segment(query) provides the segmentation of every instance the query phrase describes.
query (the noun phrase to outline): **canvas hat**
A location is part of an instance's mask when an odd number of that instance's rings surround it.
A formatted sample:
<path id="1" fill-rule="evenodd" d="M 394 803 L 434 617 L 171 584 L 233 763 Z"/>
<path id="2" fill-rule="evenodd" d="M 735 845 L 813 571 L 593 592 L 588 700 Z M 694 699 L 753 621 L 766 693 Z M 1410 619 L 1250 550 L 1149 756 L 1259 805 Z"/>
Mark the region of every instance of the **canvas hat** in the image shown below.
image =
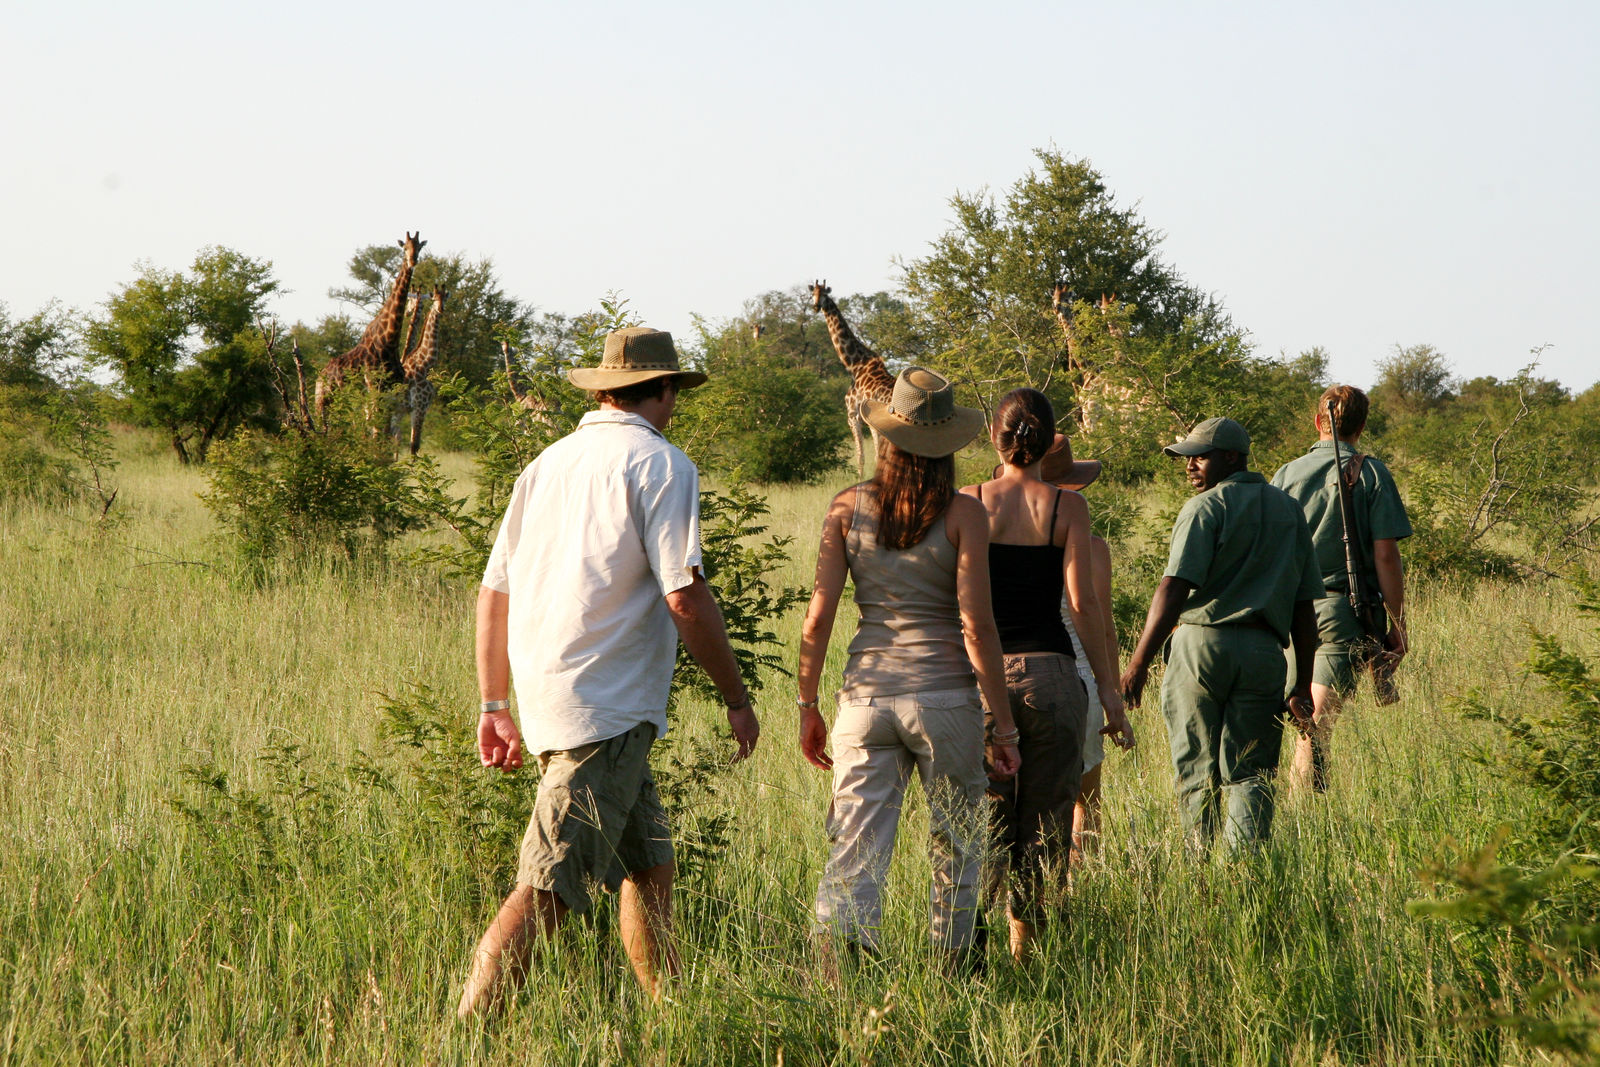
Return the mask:
<path id="1" fill-rule="evenodd" d="M 976 437 L 983 429 L 983 414 L 977 409 L 959 406 L 954 403 L 953 386 L 942 376 L 924 367 L 906 367 L 897 377 L 889 403 L 867 400 L 863 402 L 863 416 L 871 427 L 903 451 L 923 457 L 936 458 L 952 454 Z"/>
<path id="2" fill-rule="evenodd" d="M 1102 463 L 1098 460 L 1074 461 L 1070 441 L 1066 435 L 1058 433 L 1053 444 L 1043 457 L 1039 476 L 1044 480 L 1072 490 L 1081 490 L 1098 478 L 1102 470 Z"/>
<path id="3" fill-rule="evenodd" d="M 1214 450 L 1233 451 L 1248 455 L 1250 444 L 1250 436 L 1243 426 L 1230 418 L 1216 417 L 1200 422 L 1181 440 L 1162 449 L 1166 455 L 1177 457 L 1198 456 Z"/>
<path id="4" fill-rule="evenodd" d="M 579 367 L 568 370 L 569 381 L 578 388 L 590 391 L 622 388 L 666 376 L 674 376 L 678 390 L 690 389 L 705 383 L 708 377 L 702 372 L 680 370 L 678 355 L 669 332 L 643 327 L 630 327 L 610 332 L 606 336 L 602 360 L 598 368 Z"/>

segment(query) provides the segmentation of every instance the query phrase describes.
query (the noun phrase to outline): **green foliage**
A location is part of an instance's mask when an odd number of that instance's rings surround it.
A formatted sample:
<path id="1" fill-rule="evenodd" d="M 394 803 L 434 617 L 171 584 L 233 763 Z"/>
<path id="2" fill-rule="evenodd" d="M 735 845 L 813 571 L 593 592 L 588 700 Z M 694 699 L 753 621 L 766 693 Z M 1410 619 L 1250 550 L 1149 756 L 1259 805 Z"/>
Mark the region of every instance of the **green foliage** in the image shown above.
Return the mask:
<path id="1" fill-rule="evenodd" d="M 109 476 L 117 465 L 106 424 L 104 393 L 71 364 L 74 324 L 71 316 L 54 303 L 27 319 L 13 321 L 0 303 L 0 500 L 61 500 L 87 496 L 99 507 L 98 526 L 109 523 L 117 491 L 109 483 Z"/>
<path id="2" fill-rule="evenodd" d="M 1477 378 L 1459 393 L 1436 397 L 1424 406 L 1402 407 L 1397 414 L 1388 412 L 1374 446 L 1392 457 L 1391 465 L 1404 473 L 1401 483 L 1416 532 L 1406 545 L 1408 561 L 1420 572 L 1475 577 L 1510 574 L 1551 574 L 1591 565 L 1596 547 L 1594 530 L 1599 517 L 1593 491 L 1600 446 L 1581 409 L 1558 384 L 1535 377 L 1536 361 L 1507 381 Z M 1429 364 L 1443 358 L 1428 348 Z"/>
<path id="3" fill-rule="evenodd" d="M 1512 832 L 1503 826 L 1481 850 L 1434 860 L 1421 872 L 1425 885 L 1437 891 L 1454 891 L 1453 897 L 1412 902 L 1411 912 L 1473 930 L 1486 960 L 1508 945 L 1511 951 L 1503 990 L 1467 998 L 1470 1022 L 1507 1029 L 1527 1045 L 1585 1063 L 1600 1058 L 1600 850 L 1600 677 L 1584 657 L 1567 650 L 1552 635 L 1537 633 L 1524 671 L 1554 698 L 1550 704 L 1498 703 L 1474 689 L 1461 703 L 1468 715 L 1500 726 L 1508 745 L 1501 751 L 1486 750 L 1477 757 L 1499 775 L 1523 786 L 1532 799 L 1521 847 L 1527 858 L 1521 865 L 1502 862 L 1500 855 Z M 1600 616 L 1600 587 L 1583 583 L 1580 610 Z"/>
<path id="4" fill-rule="evenodd" d="M 848 431 L 843 415 L 843 396 L 848 380 L 840 375 L 822 376 L 812 370 L 793 365 L 776 345 L 754 339 L 736 322 L 716 330 L 699 321 L 701 348 L 697 363 L 711 376 L 706 384 L 680 397 L 671 428 L 672 438 L 706 470 L 725 472 L 731 481 L 812 483 L 837 467 Z"/>
<path id="5" fill-rule="evenodd" d="M 807 590 L 777 582 L 771 576 L 788 561 L 792 537 L 777 537 L 760 540 L 769 528 L 759 520 L 769 512 L 765 500 L 743 486 L 732 486 L 726 494 L 704 489 L 701 495 L 702 570 L 717 599 L 743 678 L 753 691 L 759 692 L 771 672 L 788 675 L 781 652 L 782 643 L 773 628 L 777 621 L 805 599 Z M 720 700 L 717 688 L 681 644 L 674 676 L 674 695 L 687 690 L 714 702 Z"/>
<path id="6" fill-rule="evenodd" d="M 181 462 L 204 461 L 211 446 L 243 426 L 273 427 L 277 417 L 268 342 L 259 326 L 268 298 L 279 288 L 268 261 L 253 259 L 221 246 L 200 251 L 188 275 L 146 266 L 138 279 L 111 297 L 104 316 L 90 321 L 84 334 L 90 360 L 114 372 L 134 423 L 163 430 Z"/>
<path id="7" fill-rule="evenodd" d="M 1455 380 L 1446 357 L 1432 345 L 1420 344 L 1407 347 L 1396 346 L 1394 354 L 1377 362 L 1378 376 L 1369 394 L 1373 405 L 1374 427 L 1381 430 L 1383 419 L 1419 415 L 1437 409 L 1453 396 Z"/>
<path id="8" fill-rule="evenodd" d="M 387 543 L 400 534 L 427 527 L 434 521 L 445 484 L 430 458 L 424 456 L 402 464 L 392 439 L 367 433 L 349 406 L 355 398 L 346 396 L 326 432 L 270 434 L 250 429 L 217 446 L 207 471 L 208 489 L 201 497 L 224 529 L 234 535 L 233 545 L 248 575 L 260 582 L 280 563 L 296 568 L 341 557 L 348 562 L 381 555 Z"/>
<path id="9" fill-rule="evenodd" d="M 974 394 L 971 399 L 990 414 L 1003 393 L 1022 384 L 1049 394 L 1061 418 L 1075 422 L 1080 454 L 1104 459 L 1111 479 L 1143 482 L 1162 468 L 1158 446 L 1207 417 L 1226 414 L 1241 420 L 1261 442 L 1277 442 L 1299 418 L 1318 365 L 1286 366 L 1254 356 L 1215 298 L 1186 282 L 1160 255 L 1161 234 L 1129 208 L 1119 205 L 1091 164 L 1041 149 L 1037 167 L 1013 184 L 999 203 L 987 191 L 954 196 L 955 227 L 935 241 L 929 255 L 905 264 L 905 278 L 916 334 L 924 339 L 932 365 Z M 1057 283 L 1065 283 L 1071 339 L 1052 305 Z"/>

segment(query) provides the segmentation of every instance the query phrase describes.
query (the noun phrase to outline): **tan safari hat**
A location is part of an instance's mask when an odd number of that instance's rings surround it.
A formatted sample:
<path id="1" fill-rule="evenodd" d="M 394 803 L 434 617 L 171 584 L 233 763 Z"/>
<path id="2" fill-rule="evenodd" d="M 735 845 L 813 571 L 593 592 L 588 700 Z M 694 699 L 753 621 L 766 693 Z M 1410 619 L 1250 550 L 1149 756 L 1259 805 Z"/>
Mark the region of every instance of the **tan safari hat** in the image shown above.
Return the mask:
<path id="1" fill-rule="evenodd" d="M 863 416 L 871 427 L 903 451 L 923 457 L 936 458 L 952 454 L 968 443 L 983 430 L 984 420 L 980 410 L 955 405 L 953 386 L 942 376 L 925 368 L 913 366 L 906 368 L 897 376 L 889 404 L 868 400 L 863 403 Z"/>
<path id="2" fill-rule="evenodd" d="M 705 383 L 708 377 L 702 372 L 681 370 L 678 355 L 669 332 L 643 327 L 630 327 L 610 332 L 606 337 L 602 360 L 598 368 L 579 367 L 568 370 L 569 381 L 578 388 L 590 391 L 622 388 L 666 376 L 675 377 L 678 390 L 690 389 Z"/>

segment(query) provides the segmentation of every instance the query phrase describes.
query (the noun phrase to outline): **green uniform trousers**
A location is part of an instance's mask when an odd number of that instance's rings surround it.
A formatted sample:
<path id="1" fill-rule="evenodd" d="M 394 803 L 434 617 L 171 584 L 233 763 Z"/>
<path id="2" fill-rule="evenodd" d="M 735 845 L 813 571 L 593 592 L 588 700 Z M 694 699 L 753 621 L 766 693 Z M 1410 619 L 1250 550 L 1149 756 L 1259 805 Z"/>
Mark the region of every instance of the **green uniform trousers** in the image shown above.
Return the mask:
<path id="1" fill-rule="evenodd" d="M 1248 625 L 1181 625 L 1171 635 L 1161 697 L 1176 774 L 1176 787 L 1186 832 L 1199 844 L 1210 843 L 1220 826 L 1230 848 L 1266 839 L 1270 833 L 1273 808 L 1272 778 L 1278 765 L 1282 733 L 1281 714 L 1287 670 L 1282 648 L 1273 631 Z"/>

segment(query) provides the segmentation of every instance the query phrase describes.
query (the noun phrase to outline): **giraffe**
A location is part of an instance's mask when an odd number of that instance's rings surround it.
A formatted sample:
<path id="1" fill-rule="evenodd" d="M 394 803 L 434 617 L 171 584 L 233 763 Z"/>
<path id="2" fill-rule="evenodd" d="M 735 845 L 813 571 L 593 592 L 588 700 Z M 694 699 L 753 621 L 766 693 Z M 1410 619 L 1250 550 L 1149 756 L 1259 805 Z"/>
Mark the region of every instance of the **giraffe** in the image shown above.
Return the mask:
<path id="1" fill-rule="evenodd" d="M 1082 432 L 1091 433 L 1109 422 L 1124 423 L 1131 412 L 1147 412 L 1154 402 L 1149 396 L 1141 395 L 1134 386 L 1116 383 L 1091 361 L 1085 359 L 1078 347 L 1072 305 L 1075 297 L 1065 281 L 1058 281 L 1052 289 L 1052 307 L 1065 336 L 1067 367 L 1073 378 L 1077 406 L 1076 419 Z M 1117 295 L 1102 293 L 1095 306 L 1102 317 L 1112 316 L 1117 304 Z M 1113 317 L 1105 327 L 1115 350 L 1121 352 L 1118 343 L 1126 336 L 1125 329 Z"/>
<path id="2" fill-rule="evenodd" d="M 852 376 L 853 381 L 845 396 L 846 417 L 853 436 L 858 475 L 864 475 L 864 431 L 869 429 L 864 417 L 863 401 L 871 400 L 887 404 L 891 400 L 894 384 L 882 358 L 856 338 L 831 297 L 831 288 L 823 281 L 816 281 L 810 286 L 813 308 L 825 316 L 831 340 L 839 357 Z"/>
<path id="3" fill-rule="evenodd" d="M 425 318 L 420 339 L 403 358 L 402 363 L 407 389 L 407 404 L 410 414 L 410 452 L 413 457 L 419 452 L 423 420 L 438 391 L 428 376 L 436 358 L 437 324 L 448 293 L 436 285 L 432 291 L 432 300 Z"/>
<path id="4" fill-rule="evenodd" d="M 515 402 L 529 412 L 533 420 L 553 430 L 559 429 L 558 419 L 565 414 L 563 405 L 535 392 L 519 393 L 515 381 L 516 373 L 510 354 L 510 344 L 502 339 L 501 345 L 507 376 L 508 385 Z"/>
<path id="5" fill-rule="evenodd" d="M 326 429 L 326 408 L 329 395 L 344 383 L 352 373 L 359 372 L 369 392 L 373 394 L 404 378 L 399 349 L 401 319 L 413 270 L 425 242 L 418 234 L 407 233 L 404 241 L 398 242 L 403 251 L 403 258 L 388 297 L 376 317 L 369 324 L 355 347 L 329 361 L 318 375 L 315 388 L 315 407 L 318 420 Z"/>

